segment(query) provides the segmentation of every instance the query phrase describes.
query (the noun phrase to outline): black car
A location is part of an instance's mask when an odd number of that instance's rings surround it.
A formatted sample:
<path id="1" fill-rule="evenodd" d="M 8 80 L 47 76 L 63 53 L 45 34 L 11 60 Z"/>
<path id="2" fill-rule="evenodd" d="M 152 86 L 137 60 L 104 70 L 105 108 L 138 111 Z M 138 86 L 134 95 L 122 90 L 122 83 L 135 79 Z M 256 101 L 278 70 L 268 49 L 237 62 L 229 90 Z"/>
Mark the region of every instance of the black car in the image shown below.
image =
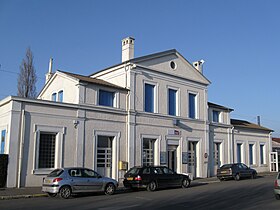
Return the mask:
<path id="1" fill-rule="evenodd" d="M 186 188 L 190 186 L 191 181 L 188 175 L 182 174 L 178 174 L 172 170 L 167 167 L 163 166 L 136 166 L 132 168 L 125 174 L 123 183 L 126 188 L 135 189 L 141 188 L 145 188 L 149 191 L 154 191 L 158 188 L 174 187 L 181 186 L 184 188 Z"/>
<path id="2" fill-rule="evenodd" d="M 242 163 L 235 163 L 231 164 L 226 164 L 220 167 L 222 168 L 218 169 L 217 170 L 217 178 L 221 180 L 230 179 L 234 179 L 238 181 L 242 178 L 250 178 L 254 179 L 257 177 L 257 173 L 255 169 L 251 169 L 251 168 Z"/>

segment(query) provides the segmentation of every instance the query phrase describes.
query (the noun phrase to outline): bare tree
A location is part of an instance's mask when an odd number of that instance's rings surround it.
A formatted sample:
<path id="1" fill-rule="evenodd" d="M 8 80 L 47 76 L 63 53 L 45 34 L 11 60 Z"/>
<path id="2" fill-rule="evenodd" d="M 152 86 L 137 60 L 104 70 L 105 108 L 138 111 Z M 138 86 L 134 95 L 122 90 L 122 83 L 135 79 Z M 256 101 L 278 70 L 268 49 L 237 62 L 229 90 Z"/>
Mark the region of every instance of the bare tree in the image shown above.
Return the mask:
<path id="1" fill-rule="evenodd" d="M 17 95 L 21 97 L 31 98 L 35 98 L 36 96 L 36 86 L 37 78 L 36 71 L 33 64 L 33 54 L 30 48 L 31 47 L 27 48 L 27 49 L 25 57 L 22 61 L 21 65 L 20 66 L 20 72 L 18 76 L 18 81 L 17 85 L 18 93 Z"/>

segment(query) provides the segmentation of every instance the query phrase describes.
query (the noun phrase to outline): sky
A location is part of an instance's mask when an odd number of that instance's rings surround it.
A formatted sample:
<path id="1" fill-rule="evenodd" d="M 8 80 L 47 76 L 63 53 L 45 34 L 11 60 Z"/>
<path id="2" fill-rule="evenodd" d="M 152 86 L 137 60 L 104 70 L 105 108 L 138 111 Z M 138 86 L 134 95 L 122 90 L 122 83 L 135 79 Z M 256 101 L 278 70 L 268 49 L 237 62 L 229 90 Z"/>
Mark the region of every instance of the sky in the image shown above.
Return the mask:
<path id="1" fill-rule="evenodd" d="M 135 57 L 146 55 L 171 49 L 175 49 L 191 63 L 201 59 L 205 60 L 203 68 L 204 74 L 211 82 L 208 88 L 208 101 L 234 109 L 230 117 L 257 123 L 257 116 L 261 116 L 261 124 L 275 131 L 272 136 L 280 138 L 280 94 L 279 90 L 280 68 L 280 0 L 274 0 L 140 0 L 85 0 L 81 1 L 65 0 L 0 0 L 0 100 L 10 95 L 17 95 L 17 79 L 21 62 L 25 55 L 26 49 L 30 47 L 34 56 L 34 64 L 38 78 L 37 87 L 37 93 L 43 87 L 48 69 L 49 59 L 53 58 L 53 68 L 84 75 L 89 75 L 110 66 L 121 63 L 121 40 L 126 37 L 131 36 L 135 38 Z"/>

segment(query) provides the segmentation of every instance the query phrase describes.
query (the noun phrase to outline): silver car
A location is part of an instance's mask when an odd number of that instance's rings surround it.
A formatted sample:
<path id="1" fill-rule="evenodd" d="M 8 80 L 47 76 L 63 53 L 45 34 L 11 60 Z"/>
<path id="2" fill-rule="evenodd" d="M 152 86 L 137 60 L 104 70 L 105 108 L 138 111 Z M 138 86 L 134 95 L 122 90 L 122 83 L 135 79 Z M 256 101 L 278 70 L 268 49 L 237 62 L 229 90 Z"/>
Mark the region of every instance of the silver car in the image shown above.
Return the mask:
<path id="1" fill-rule="evenodd" d="M 279 172 L 274 182 L 274 190 L 275 198 L 278 200 L 280 200 L 280 174 Z"/>
<path id="2" fill-rule="evenodd" d="M 94 192 L 103 191 L 107 195 L 112 195 L 115 191 L 118 186 L 118 182 L 115 180 L 107 177 L 103 177 L 96 172 L 92 170 L 87 168 L 82 168 L 75 167 L 71 168 L 64 168 L 56 169 L 49 174 L 46 178 L 43 178 L 42 191 L 48 193 L 49 197 L 54 197 L 58 195 L 61 197 L 66 199 L 70 197 L 72 194 L 84 192 Z"/>

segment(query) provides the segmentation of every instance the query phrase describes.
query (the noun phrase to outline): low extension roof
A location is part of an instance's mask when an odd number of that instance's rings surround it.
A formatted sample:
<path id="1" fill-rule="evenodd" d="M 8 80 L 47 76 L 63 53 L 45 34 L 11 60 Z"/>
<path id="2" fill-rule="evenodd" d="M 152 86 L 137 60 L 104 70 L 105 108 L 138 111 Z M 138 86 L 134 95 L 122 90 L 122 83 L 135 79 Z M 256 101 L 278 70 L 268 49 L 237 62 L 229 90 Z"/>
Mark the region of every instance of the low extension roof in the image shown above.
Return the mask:
<path id="1" fill-rule="evenodd" d="M 247 121 L 243 120 L 233 119 L 231 119 L 231 124 L 235 127 L 245 128 L 252 129 L 261 130 L 271 132 L 273 132 L 273 130 L 266 128 L 257 124 L 251 123 Z"/>
<path id="2" fill-rule="evenodd" d="M 108 82 L 103 80 L 81 75 L 67 72 L 61 70 L 57 70 L 57 71 L 62 73 L 79 80 L 85 82 L 96 84 L 100 85 L 114 88 L 124 90 L 128 91 L 127 90 L 129 89 L 124 88 Z"/>
<path id="3" fill-rule="evenodd" d="M 230 108 L 220 105 L 214 103 L 208 102 L 208 106 L 211 107 L 220 109 L 225 110 L 230 112 L 235 110 L 231 108 Z"/>

